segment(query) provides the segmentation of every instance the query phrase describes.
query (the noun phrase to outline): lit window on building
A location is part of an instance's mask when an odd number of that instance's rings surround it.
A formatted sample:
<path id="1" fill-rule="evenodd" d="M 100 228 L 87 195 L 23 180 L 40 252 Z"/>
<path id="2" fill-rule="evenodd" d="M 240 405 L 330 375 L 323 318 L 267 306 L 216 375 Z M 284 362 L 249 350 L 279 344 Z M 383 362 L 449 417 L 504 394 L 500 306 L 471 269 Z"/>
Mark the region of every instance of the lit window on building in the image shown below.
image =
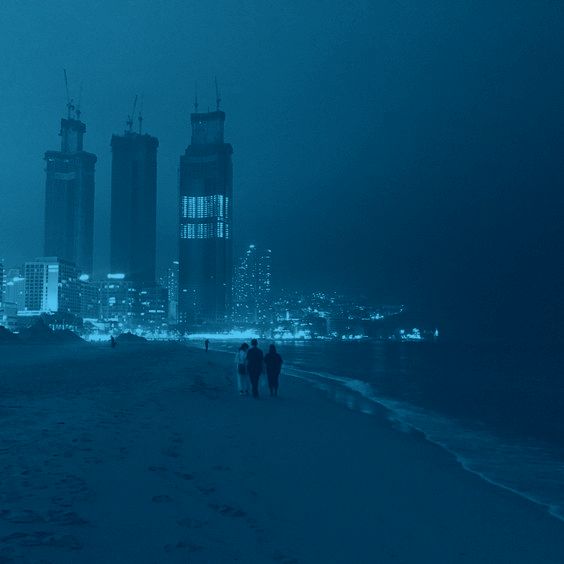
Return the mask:
<path id="1" fill-rule="evenodd" d="M 201 219 L 222 218 L 227 219 L 229 214 L 229 198 L 221 194 L 204 196 L 182 196 L 181 201 L 181 215 L 183 219 Z"/>

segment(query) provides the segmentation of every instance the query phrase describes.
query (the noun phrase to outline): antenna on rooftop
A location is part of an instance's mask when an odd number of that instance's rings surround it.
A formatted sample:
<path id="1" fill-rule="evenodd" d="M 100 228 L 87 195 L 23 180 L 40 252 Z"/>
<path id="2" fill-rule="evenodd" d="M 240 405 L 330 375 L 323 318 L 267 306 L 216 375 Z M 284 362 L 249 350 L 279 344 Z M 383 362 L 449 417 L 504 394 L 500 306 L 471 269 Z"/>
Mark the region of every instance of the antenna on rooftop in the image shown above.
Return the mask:
<path id="1" fill-rule="evenodd" d="M 221 98 L 219 89 L 218 84 L 217 77 L 215 77 L 215 81 L 216 101 L 216 108 L 218 112 L 220 109 Z"/>
<path id="2" fill-rule="evenodd" d="M 133 127 L 133 123 L 135 111 L 137 103 L 138 96 L 136 95 L 135 95 L 132 112 L 128 116 L 128 118 L 126 122 L 127 127 L 127 131 L 131 132 Z"/>
<path id="3" fill-rule="evenodd" d="M 72 112 L 75 108 L 73 102 L 73 101 L 70 97 L 68 85 L 68 81 L 66 69 L 64 69 L 64 76 L 67 102 L 66 107 L 67 105 L 67 114 L 69 121 L 71 118 L 71 114 Z"/>
<path id="4" fill-rule="evenodd" d="M 142 95 L 141 98 L 141 105 L 140 110 L 138 116 L 139 130 L 139 134 L 142 134 L 143 113 L 144 101 L 144 95 Z"/>

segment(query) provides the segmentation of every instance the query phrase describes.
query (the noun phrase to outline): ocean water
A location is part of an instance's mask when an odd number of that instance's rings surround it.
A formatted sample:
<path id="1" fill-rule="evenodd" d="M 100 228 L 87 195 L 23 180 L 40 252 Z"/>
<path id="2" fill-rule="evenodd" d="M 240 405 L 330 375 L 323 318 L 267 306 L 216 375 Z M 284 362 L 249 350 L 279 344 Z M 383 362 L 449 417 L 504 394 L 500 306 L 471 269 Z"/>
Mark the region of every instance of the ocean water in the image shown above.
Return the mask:
<path id="1" fill-rule="evenodd" d="M 302 379 L 323 390 L 336 401 L 368 414 L 382 408 L 398 430 L 405 432 L 419 431 L 429 440 L 451 452 L 464 468 L 479 475 L 486 480 L 543 506 L 556 518 L 564 520 L 564 351 L 547 347 L 514 345 L 467 345 L 447 343 L 397 343 L 360 341 L 356 342 L 312 342 L 280 343 L 279 351 L 285 359 L 284 373 Z"/>

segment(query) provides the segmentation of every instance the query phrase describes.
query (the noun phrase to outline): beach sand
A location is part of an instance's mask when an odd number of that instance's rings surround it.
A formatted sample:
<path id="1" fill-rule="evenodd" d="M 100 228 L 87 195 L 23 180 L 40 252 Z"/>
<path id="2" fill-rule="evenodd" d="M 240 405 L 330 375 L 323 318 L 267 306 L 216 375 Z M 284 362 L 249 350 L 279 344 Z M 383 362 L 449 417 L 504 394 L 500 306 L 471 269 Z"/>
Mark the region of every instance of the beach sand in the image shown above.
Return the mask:
<path id="1" fill-rule="evenodd" d="M 113 350 L 107 345 L 53 347 L 31 346 L 2 346 L 0 353 L 0 563 L 223 563 L 429 563 L 562 564 L 564 560 L 564 525 L 541 508 L 464 470 L 449 454 L 417 434 L 397 431 L 383 414 L 366 415 L 336 403 L 301 380 L 282 376 L 279 398 L 262 397 L 259 401 L 237 395 L 233 355 L 166 344 L 123 344 Z"/>

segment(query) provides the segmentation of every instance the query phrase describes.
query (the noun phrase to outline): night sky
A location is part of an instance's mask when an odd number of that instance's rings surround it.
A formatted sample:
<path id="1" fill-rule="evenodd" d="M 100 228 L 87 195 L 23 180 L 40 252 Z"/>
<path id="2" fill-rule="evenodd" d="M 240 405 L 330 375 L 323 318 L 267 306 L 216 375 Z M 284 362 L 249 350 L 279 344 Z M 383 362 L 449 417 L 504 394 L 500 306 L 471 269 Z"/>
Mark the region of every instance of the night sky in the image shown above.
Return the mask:
<path id="1" fill-rule="evenodd" d="M 44 150 L 59 148 L 59 122 L 65 111 L 63 68 L 67 69 L 74 98 L 83 82 L 82 116 L 87 125 L 85 149 L 97 154 L 95 262 L 97 273 L 106 273 L 109 254 L 110 135 L 122 132 L 135 94 L 144 95 L 145 130 L 159 138 L 159 181 L 158 254 L 161 269 L 176 256 L 177 161 L 189 142 L 189 119 L 196 81 L 202 110 L 215 107 L 214 76 L 218 77 L 227 118 L 225 139 L 233 144 L 237 249 L 252 242 L 273 249 L 275 287 L 336 289 L 365 294 L 377 303 L 406 303 L 451 335 L 561 335 L 564 243 L 564 5 L 558 2 L 493 2 L 394 0 L 307 1 L 221 0 L 202 2 L 170 1 L 3 1 L 0 10 L 0 125 L 4 136 L 0 156 L 0 253 L 9 265 L 43 254 Z"/>

